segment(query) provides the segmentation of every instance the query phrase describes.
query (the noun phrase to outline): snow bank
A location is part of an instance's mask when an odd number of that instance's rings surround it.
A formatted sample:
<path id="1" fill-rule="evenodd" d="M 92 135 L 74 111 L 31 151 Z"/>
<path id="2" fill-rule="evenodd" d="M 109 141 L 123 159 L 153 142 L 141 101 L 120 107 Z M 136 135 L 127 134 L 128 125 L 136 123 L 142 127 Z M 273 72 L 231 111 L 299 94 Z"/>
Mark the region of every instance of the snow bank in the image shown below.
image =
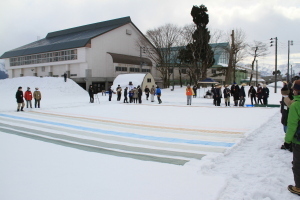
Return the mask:
<path id="1" fill-rule="evenodd" d="M 0 111 L 9 111 L 16 110 L 16 104 L 17 106 L 15 95 L 19 87 L 21 86 L 24 93 L 27 89 L 27 87 L 31 87 L 32 94 L 37 86 L 42 94 L 41 108 L 50 108 L 64 106 L 66 107 L 74 105 L 78 105 L 78 103 L 87 102 L 89 101 L 88 93 L 75 82 L 71 79 L 67 79 L 67 82 L 64 82 L 64 78 L 60 77 L 42 77 L 44 78 L 27 76 L 27 77 L 10 78 L 6 79 L 0 80 L 0 92 L 3 96 L 2 95 L 1 102 Z"/>

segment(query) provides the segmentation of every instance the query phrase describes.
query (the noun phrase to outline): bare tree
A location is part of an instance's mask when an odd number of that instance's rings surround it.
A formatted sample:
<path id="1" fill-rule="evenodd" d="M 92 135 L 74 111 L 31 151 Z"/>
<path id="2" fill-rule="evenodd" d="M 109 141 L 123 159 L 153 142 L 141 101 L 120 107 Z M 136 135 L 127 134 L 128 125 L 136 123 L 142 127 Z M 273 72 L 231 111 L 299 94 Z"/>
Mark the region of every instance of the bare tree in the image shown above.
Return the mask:
<path id="1" fill-rule="evenodd" d="M 147 30 L 145 37 L 147 38 L 141 37 L 137 44 L 140 46 L 146 46 L 149 41 L 153 46 L 153 48 L 149 48 L 145 49 L 146 55 L 156 63 L 156 68 L 160 73 L 164 86 L 165 87 L 169 86 L 169 78 L 171 73 L 172 65 L 171 67 L 172 59 L 172 47 L 178 46 L 178 39 L 180 36 L 182 30 L 177 25 L 171 24 L 167 24 L 153 29 Z"/>
<path id="2" fill-rule="evenodd" d="M 236 64 L 244 59 L 246 55 L 246 49 L 247 45 L 245 41 L 246 40 L 246 36 L 245 32 L 241 29 L 234 29 L 236 30 L 232 30 L 232 32 L 228 34 L 228 42 L 231 44 L 230 48 L 228 48 L 226 49 L 230 56 L 229 55 L 229 60 L 228 67 L 226 72 L 225 83 L 229 84 L 233 81 L 235 81 L 235 78 Z"/>
<path id="3" fill-rule="evenodd" d="M 251 65 L 252 69 L 252 72 L 254 71 L 254 64 L 257 58 L 259 57 L 263 57 L 267 55 L 268 53 L 268 45 L 265 43 L 258 41 L 252 41 L 254 42 L 246 46 L 248 46 L 248 55 L 252 56 L 253 58 Z M 251 84 L 253 76 L 253 73 L 252 73 L 251 73 L 249 85 Z"/>

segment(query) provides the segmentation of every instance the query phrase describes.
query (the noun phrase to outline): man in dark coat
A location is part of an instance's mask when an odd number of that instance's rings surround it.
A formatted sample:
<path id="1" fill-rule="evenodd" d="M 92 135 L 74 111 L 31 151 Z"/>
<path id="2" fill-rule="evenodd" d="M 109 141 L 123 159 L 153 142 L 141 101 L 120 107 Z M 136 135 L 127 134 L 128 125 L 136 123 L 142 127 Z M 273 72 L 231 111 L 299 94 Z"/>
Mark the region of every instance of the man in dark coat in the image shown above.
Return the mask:
<path id="1" fill-rule="evenodd" d="M 240 89 L 239 93 L 240 103 L 239 101 L 239 106 L 243 107 L 245 102 L 245 96 L 246 96 L 244 88 L 244 86 L 247 84 L 243 83 Z"/>
<path id="2" fill-rule="evenodd" d="M 232 88 L 232 92 L 234 100 L 234 106 L 238 106 L 239 96 L 240 89 L 238 85 L 234 82 L 234 84 Z"/>
<path id="3" fill-rule="evenodd" d="M 228 89 L 228 85 L 225 85 L 225 87 L 223 91 L 225 101 L 225 105 L 228 106 L 230 106 L 230 94 L 231 92 L 229 88 Z"/>
<path id="4" fill-rule="evenodd" d="M 94 90 L 91 84 L 89 88 L 89 89 L 90 103 L 94 103 Z"/>
<path id="5" fill-rule="evenodd" d="M 128 93 L 128 88 L 127 86 L 124 90 L 124 103 L 128 103 L 127 95 Z"/>
<path id="6" fill-rule="evenodd" d="M 253 106 L 253 98 L 256 105 L 257 104 L 256 99 L 256 91 L 254 87 L 252 86 L 251 86 L 248 92 L 248 97 L 252 98 L 251 99 L 251 103 Z"/>
<path id="7" fill-rule="evenodd" d="M 117 95 L 117 101 L 120 101 L 121 99 L 122 89 L 119 84 L 117 88 L 116 87 Z"/>
<path id="8" fill-rule="evenodd" d="M 65 71 L 64 76 L 64 80 L 66 83 L 67 79 L 67 73 Z"/>
<path id="9" fill-rule="evenodd" d="M 265 85 L 264 84 L 262 91 L 262 96 L 264 105 L 267 105 L 268 104 L 269 90 L 267 86 Z"/>
<path id="10" fill-rule="evenodd" d="M 148 100 L 149 96 L 150 90 L 146 84 L 144 91 L 146 95 L 146 100 Z"/>
<path id="11" fill-rule="evenodd" d="M 196 98 L 197 96 L 197 85 L 194 85 L 193 88 L 194 93 L 193 98 Z"/>
<path id="12" fill-rule="evenodd" d="M 222 96 L 221 85 L 216 85 L 215 88 L 215 93 L 214 91 L 215 99 L 215 106 L 220 106 Z"/>
<path id="13" fill-rule="evenodd" d="M 17 110 L 19 113 L 20 109 L 22 111 L 24 111 L 23 109 L 25 105 L 23 95 L 22 87 L 19 87 L 17 93 L 16 91 L 16 95 L 15 95 L 18 105 Z"/>
<path id="14" fill-rule="evenodd" d="M 262 97 L 262 89 L 260 84 L 259 83 L 257 87 L 257 91 L 256 95 L 258 100 L 257 101 L 258 105 L 259 103 L 260 102 L 263 106 Z"/>
<path id="15" fill-rule="evenodd" d="M 142 102 L 142 94 L 143 92 L 140 86 L 137 87 L 138 93 L 138 100 L 141 105 Z"/>

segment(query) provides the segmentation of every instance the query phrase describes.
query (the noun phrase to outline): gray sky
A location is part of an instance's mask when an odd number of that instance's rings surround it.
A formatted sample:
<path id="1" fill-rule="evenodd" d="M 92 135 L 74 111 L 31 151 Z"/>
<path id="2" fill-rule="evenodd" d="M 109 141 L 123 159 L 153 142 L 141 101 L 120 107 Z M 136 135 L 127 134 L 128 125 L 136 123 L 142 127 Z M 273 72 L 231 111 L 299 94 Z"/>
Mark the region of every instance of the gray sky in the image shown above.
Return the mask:
<path id="1" fill-rule="evenodd" d="M 39 37 L 41 39 L 45 37 L 47 33 L 55 31 L 74 27 L 108 20 L 128 16 L 130 16 L 134 24 L 144 33 L 148 30 L 168 23 L 172 23 L 181 26 L 192 23 L 192 19 L 190 12 L 193 5 L 199 5 L 203 4 L 207 7 L 210 20 L 209 25 L 210 29 L 218 29 L 228 33 L 231 29 L 241 28 L 246 34 L 248 43 L 255 40 L 269 43 L 271 37 L 278 37 L 278 65 L 287 65 L 288 40 L 293 40 L 294 44 L 290 49 L 290 63 L 294 65 L 300 62 L 300 0 L 204 0 L 200 1 L 190 0 L 150 0 L 146 1 L 138 0 L 36 0 L 0 0 L 0 28 L 1 26 L 0 36 L 1 40 L 0 51 L 1 56 L 5 51 L 11 50 L 34 41 Z M 275 60 L 275 54 L 274 47 L 272 47 L 268 56 L 264 58 L 259 58 L 259 64 L 274 66 Z M 251 59 L 247 58 L 243 62 L 248 65 Z"/>

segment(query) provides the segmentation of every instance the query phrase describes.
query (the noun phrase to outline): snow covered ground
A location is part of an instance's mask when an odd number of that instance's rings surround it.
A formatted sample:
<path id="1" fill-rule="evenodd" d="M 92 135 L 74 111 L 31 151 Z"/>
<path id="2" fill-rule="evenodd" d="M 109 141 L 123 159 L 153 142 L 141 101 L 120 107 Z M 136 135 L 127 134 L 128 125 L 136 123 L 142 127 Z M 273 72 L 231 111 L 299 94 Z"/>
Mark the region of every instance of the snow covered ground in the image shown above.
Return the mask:
<path id="1" fill-rule="evenodd" d="M 33 200 L 68 199 L 77 200 L 111 199 L 176 200 L 187 199 L 216 200 L 214 199 L 229 200 L 251 199 L 266 200 L 299 199 L 288 191 L 287 186 L 294 183 L 291 167 L 292 153 L 280 149 L 284 135 L 280 121 L 279 108 L 225 107 L 223 101 L 220 108 L 212 105 L 212 99 L 193 98 L 191 106 L 186 105 L 185 88 L 175 87 L 174 91 L 162 89 L 162 104 L 146 101 L 143 95 L 143 104 L 125 104 L 116 100 L 116 94 L 110 103 L 107 96 L 98 94 L 100 103 L 96 100 L 94 104 L 89 103 L 89 95 L 70 79 L 65 83 L 62 78 L 50 78 L 24 77 L 10 79 L 0 80 L 1 105 L 0 110 L 0 199 L 7 200 L 29 199 Z M 33 92 L 35 87 L 39 87 L 42 94 L 41 109 L 25 109 L 25 112 L 16 112 L 15 92 L 20 85 L 24 91 L 30 86 Z M 281 99 L 280 88 L 275 95 L 271 86 L 269 104 L 278 104 Z M 205 89 L 200 89 L 200 95 L 203 96 Z M 250 99 L 246 98 L 246 104 L 250 104 Z"/>

